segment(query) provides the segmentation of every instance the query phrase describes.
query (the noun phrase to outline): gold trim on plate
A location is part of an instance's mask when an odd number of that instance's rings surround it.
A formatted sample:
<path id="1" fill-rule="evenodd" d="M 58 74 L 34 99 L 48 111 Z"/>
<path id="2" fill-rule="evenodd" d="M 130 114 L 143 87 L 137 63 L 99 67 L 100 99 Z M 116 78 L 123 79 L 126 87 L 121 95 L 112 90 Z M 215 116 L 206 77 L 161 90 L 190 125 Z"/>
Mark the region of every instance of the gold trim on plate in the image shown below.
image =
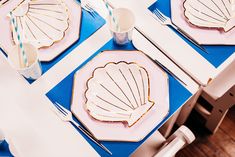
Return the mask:
<path id="1" fill-rule="evenodd" d="M 143 71 L 144 69 L 146 73 L 148 78 L 148 101 L 152 103 L 152 106 L 136 121 L 130 126 L 128 127 L 131 127 L 138 122 L 141 118 L 142 117 L 154 106 L 155 102 L 150 100 L 150 82 L 149 75 L 147 71 L 144 67 L 139 65 L 139 64 L 135 62 L 131 62 L 127 63 L 126 61 L 121 61 L 117 62 L 109 62 L 104 65 L 105 66 L 95 68 L 92 73 L 92 75 L 86 82 L 86 91 L 84 92 L 84 96 L 86 100 L 84 105 L 86 105 L 88 100 L 86 96 L 86 94 L 89 88 L 88 87 L 88 83 L 93 77 L 94 79 L 94 74 L 96 70 L 105 68 L 107 65 L 112 64 L 119 65 L 117 64 L 124 63 L 128 65 L 134 64 L 138 66 L 138 67 L 143 69 Z M 90 114 L 89 114 L 91 117 L 99 121 L 104 122 L 127 122 L 125 121 L 105 121 L 104 119 L 104 121 L 97 119 Z M 85 109 L 89 112 L 90 112 L 86 107 Z"/>
<path id="2" fill-rule="evenodd" d="M 190 20 L 186 15 L 186 11 L 185 4 L 187 0 L 185 0 L 184 2 L 183 0 L 182 6 L 183 4 L 184 12 L 183 10 L 184 17 L 185 17 L 187 22 L 193 26 L 201 29 L 216 30 L 220 30 L 218 31 L 223 30 L 224 33 L 226 33 L 233 29 L 234 27 L 235 29 L 235 25 L 231 28 L 229 30 L 225 31 L 223 27 L 211 27 L 207 26 L 209 27 L 204 26 L 200 26 L 195 24 L 190 21 Z"/>
<path id="3" fill-rule="evenodd" d="M 148 101 L 152 102 L 153 104 L 149 110 L 140 117 L 132 126 L 138 122 L 143 116 L 147 114 L 152 107 L 154 106 L 155 102 L 150 100 L 150 79 L 149 75 L 147 71 L 144 67 L 139 65 L 138 63 L 134 62 L 132 62 L 128 63 L 124 61 L 120 61 L 118 62 L 109 62 L 104 65 L 105 66 L 98 67 L 93 70 L 92 75 L 86 82 L 86 89 L 84 93 L 85 98 L 86 100 L 84 104 L 82 105 L 85 107 L 87 100 L 86 93 L 88 89 L 88 81 L 94 77 L 94 72 L 99 68 L 103 68 L 107 65 L 111 63 L 117 64 L 121 62 L 123 62 L 127 64 L 135 64 L 141 68 L 142 68 L 146 71 L 148 78 Z M 109 52 L 107 51 L 114 52 L 112 51 L 121 52 L 138 52 L 142 54 L 149 59 L 146 55 L 146 54 L 141 51 L 137 50 L 104 50 L 95 57 L 88 62 L 90 62 L 96 58 L 96 57 L 100 55 L 104 52 Z M 76 77 L 77 73 L 75 73 L 73 80 L 72 96 L 71 99 L 71 108 L 72 108 L 74 96 L 75 85 Z M 162 69 L 157 65 L 151 60 L 149 61 L 153 62 L 156 66 L 158 66 L 159 68 L 167 79 L 167 83 L 169 87 L 169 79 L 165 71 Z M 103 122 L 95 118 L 89 114 L 91 118 L 95 119 L 95 120 L 99 121 Z M 109 121 L 103 121 L 104 122 L 111 122 Z M 83 109 L 87 111 L 87 109 L 85 108 Z M 78 116 L 77 118 L 79 119 Z M 119 121 L 122 122 L 124 121 Z M 168 112 L 169 114 L 169 111 Z"/>
<path id="4" fill-rule="evenodd" d="M 39 47 L 39 49 L 43 49 L 51 47 L 52 45 L 59 42 L 64 39 L 66 31 L 67 31 L 70 26 L 71 15 L 69 11 L 68 7 L 65 1 L 63 0 L 56 0 L 58 3 L 57 5 L 59 5 L 59 2 L 61 4 L 65 7 L 65 12 L 67 12 L 68 17 L 67 22 L 68 24 L 66 28 L 63 32 L 63 36 L 60 39 L 53 41 L 51 45 L 47 46 L 43 46 Z M 15 44 L 16 44 L 15 40 L 14 39 L 12 25 L 10 21 L 11 37 L 14 45 Z M 24 0 L 20 2 L 12 11 L 14 11 L 23 4 L 26 0 Z M 30 3 L 31 1 L 35 1 L 36 0 L 31 0 L 26 4 L 28 5 L 28 9 L 26 13 L 26 15 L 29 11 Z M 80 30 L 79 33 L 78 38 L 79 40 L 80 34 Z M 18 17 L 20 16 L 15 16 L 16 20 L 17 18 Z M 81 25 L 81 20 L 82 16 L 80 19 L 80 23 Z M 82 10 L 81 8 L 80 10 Z"/>

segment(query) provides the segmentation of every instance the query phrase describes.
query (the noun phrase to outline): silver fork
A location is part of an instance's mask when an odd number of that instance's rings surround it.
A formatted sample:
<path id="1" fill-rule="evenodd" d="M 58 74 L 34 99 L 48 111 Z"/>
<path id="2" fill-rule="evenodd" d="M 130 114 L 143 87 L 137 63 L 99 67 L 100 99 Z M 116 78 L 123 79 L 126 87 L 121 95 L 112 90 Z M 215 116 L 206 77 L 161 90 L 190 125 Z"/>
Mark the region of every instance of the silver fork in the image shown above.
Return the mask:
<path id="1" fill-rule="evenodd" d="M 163 25 L 167 25 L 172 27 L 183 36 L 187 39 L 193 44 L 206 53 L 209 53 L 201 46 L 200 45 L 200 44 L 192 38 L 183 30 L 178 27 L 172 22 L 170 18 L 164 15 L 160 10 L 156 8 L 153 12 L 154 16 L 155 15 L 154 17 L 156 17 L 155 19 L 160 23 Z"/>
<path id="2" fill-rule="evenodd" d="M 95 18 L 97 16 L 95 10 L 92 8 L 95 8 L 91 5 L 93 4 L 90 4 L 90 2 L 86 0 L 84 1 L 85 0 L 81 0 L 81 4 L 82 8 L 83 8 L 88 11 L 91 15 L 91 16 Z"/>
<path id="3" fill-rule="evenodd" d="M 93 7 L 89 2 L 82 0 L 81 2 L 77 0 L 75 0 L 76 2 L 77 4 L 78 2 L 78 6 L 79 5 L 84 9 L 89 12 L 89 13 L 94 19 L 97 15 L 97 14 L 93 8 Z"/>
<path id="4" fill-rule="evenodd" d="M 67 122 L 71 122 L 73 124 L 83 133 L 96 144 L 111 155 L 113 154 L 102 144 L 101 144 L 99 140 L 95 138 L 93 134 L 92 134 L 87 130 L 80 125 L 75 121 L 74 121 L 72 117 L 72 113 L 61 105 L 59 103 L 55 102 L 54 105 L 56 107 L 53 107 L 53 111 L 58 115 L 61 120 Z"/>

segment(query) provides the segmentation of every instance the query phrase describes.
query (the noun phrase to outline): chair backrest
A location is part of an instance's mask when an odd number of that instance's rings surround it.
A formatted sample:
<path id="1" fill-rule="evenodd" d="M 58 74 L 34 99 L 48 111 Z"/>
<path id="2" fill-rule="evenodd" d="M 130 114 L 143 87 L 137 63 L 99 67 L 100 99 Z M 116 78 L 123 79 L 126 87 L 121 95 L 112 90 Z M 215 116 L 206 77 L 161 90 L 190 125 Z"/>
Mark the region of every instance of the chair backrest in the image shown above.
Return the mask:
<path id="1" fill-rule="evenodd" d="M 204 88 L 204 91 L 209 95 L 215 100 L 216 100 L 222 96 L 230 89 L 235 85 L 235 60 L 234 58 L 231 64 L 230 64 L 221 72 L 210 82 L 209 82 L 208 86 Z"/>

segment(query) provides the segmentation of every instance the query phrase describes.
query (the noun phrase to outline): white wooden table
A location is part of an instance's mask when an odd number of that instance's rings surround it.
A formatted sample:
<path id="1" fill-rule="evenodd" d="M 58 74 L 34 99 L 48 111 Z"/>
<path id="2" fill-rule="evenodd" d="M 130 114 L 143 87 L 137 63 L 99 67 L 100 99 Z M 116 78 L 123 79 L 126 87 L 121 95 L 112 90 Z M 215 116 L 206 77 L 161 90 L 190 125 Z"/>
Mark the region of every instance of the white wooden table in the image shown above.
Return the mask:
<path id="1" fill-rule="evenodd" d="M 45 95 L 49 91 L 57 84 L 86 60 L 90 56 L 111 39 L 111 36 L 107 26 L 105 25 L 55 65 L 41 77 L 32 84 L 28 84 L 28 82 L 14 70 L 9 65 L 4 55 L 0 53 L 0 105 L 0 127 L 6 134 L 6 138 L 19 154 L 21 156 L 27 157 L 38 156 L 99 156 L 71 124 L 62 122 L 50 109 L 53 104 L 49 100 Z M 168 59 L 162 55 L 160 51 L 137 31 L 135 31 L 133 36 L 136 44 L 143 43 L 144 47 L 139 48 L 150 55 L 159 57 L 159 61 L 165 63 L 165 66 L 173 72 L 186 83 L 185 88 L 189 90 L 193 95 L 196 94 L 199 88 L 198 84 L 187 75 L 177 66 Z M 169 30 L 164 27 L 162 27 L 156 23 L 155 25 L 162 29 L 163 32 L 169 32 L 169 36 L 174 36 Z M 98 12 L 105 17 L 107 16 L 102 5 L 100 5 Z M 137 13 L 137 29 L 142 25 L 138 20 L 139 15 Z M 182 41 L 182 50 L 192 50 L 188 47 L 184 48 L 184 44 Z M 196 79 L 206 81 L 206 78 L 202 77 Z M 168 45 L 170 50 L 174 49 L 177 47 L 172 47 Z M 163 43 L 161 41 L 162 47 L 167 46 Z M 205 61 L 201 66 L 208 64 Z M 121 3 L 125 1 L 117 0 Z M 180 40 L 176 35 L 176 40 Z M 187 69 L 194 71 L 193 69 Z"/>

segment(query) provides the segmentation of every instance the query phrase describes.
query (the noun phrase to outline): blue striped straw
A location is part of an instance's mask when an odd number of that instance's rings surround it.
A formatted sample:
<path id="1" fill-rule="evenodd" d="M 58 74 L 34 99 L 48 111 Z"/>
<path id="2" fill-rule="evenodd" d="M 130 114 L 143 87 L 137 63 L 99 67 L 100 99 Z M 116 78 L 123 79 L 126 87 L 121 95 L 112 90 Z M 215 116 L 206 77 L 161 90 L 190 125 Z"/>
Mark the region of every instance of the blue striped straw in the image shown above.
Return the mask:
<path id="1" fill-rule="evenodd" d="M 107 0 L 104 0 L 105 4 L 106 7 L 109 13 L 110 17 L 111 17 L 113 22 L 114 22 L 116 30 L 117 31 L 119 31 L 120 27 L 119 27 L 116 19 L 113 15 L 112 11 L 109 7 Z"/>
<path id="2" fill-rule="evenodd" d="M 11 21 L 14 27 L 14 29 L 17 35 L 17 38 L 20 44 L 20 48 L 23 58 L 24 63 L 26 66 L 27 68 L 29 65 L 25 51 L 21 40 L 20 35 L 18 31 L 18 28 L 15 22 L 15 20 L 12 15 L 12 12 L 10 12 Z"/>

